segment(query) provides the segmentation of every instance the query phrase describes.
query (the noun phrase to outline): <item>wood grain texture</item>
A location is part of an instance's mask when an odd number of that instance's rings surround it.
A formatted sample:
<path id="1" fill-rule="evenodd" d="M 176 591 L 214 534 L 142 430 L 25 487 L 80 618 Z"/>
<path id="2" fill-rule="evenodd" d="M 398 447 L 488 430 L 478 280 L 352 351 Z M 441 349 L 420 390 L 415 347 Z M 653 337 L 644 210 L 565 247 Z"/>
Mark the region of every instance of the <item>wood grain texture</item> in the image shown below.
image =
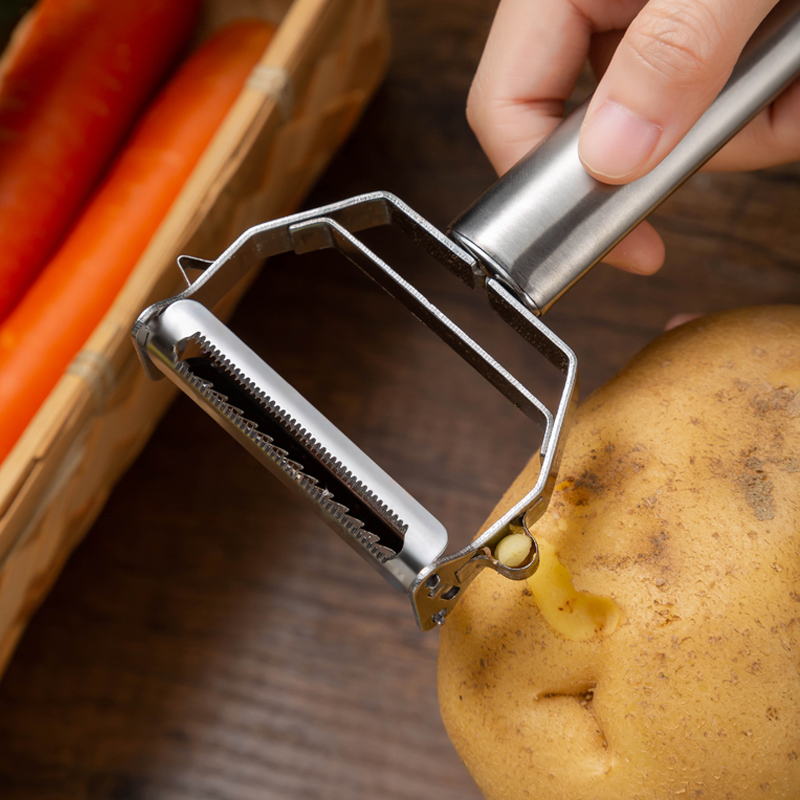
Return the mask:
<path id="1" fill-rule="evenodd" d="M 276 2 L 288 10 L 270 46 L 140 259 L 116 300 L 36 414 L 15 447 L 0 465 L 0 674 L 4 669 L 29 618 L 44 598 L 68 556 L 95 521 L 114 485 L 139 453 L 174 396 L 166 382 L 149 381 L 129 340 L 134 319 L 150 304 L 181 291 L 185 284 L 174 263 L 180 252 L 214 257 L 247 227 L 294 211 L 348 135 L 380 82 L 388 59 L 389 29 L 384 0 L 265 0 L 259 6 L 245 0 L 225 0 L 226 13 L 256 13 L 275 23 L 282 20 Z M 226 320 L 255 275 L 255 271 L 237 285 L 214 309 L 220 318 Z M 278 74 L 284 88 L 262 78 Z M 218 8 L 214 0 L 207 0 L 208 10 Z"/>
<path id="2" fill-rule="evenodd" d="M 436 634 L 418 633 L 406 602 L 188 401 L 180 397 L 73 557 L 25 634 L 0 687 L 0 795 L 6 800 L 145 800 L 313 798 L 409 800 L 429 797 L 477 800 L 479 794 L 449 745 L 437 712 L 435 686 Z M 425 331 L 348 265 L 329 253 L 276 260 L 264 270 L 234 318 L 232 327 L 446 523 L 453 543 L 466 542 L 537 444 L 537 431 Z M 584 395 L 609 377 L 677 311 L 711 311 L 754 303 L 800 302 L 800 170 L 795 165 L 753 175 L 700 175 L 663 207 L 654 220 L 667 239 L 668 264 L 660 274 L 647 280 L 600 267 L 551 312 L 548 322 L 578 353 Z M 489 183 L 493 174 L 464 122 L 464 99 L 494 11 L 491 0 L 393 0 L 394 55 L 387 80 L 356 131 L 305 205 L 311 207 L 379 187 L 393 192 L 442 227 Z M 391 261 L 549 402 L 558 394 L 558 379 L 534 353 L 493 317 L 480 293 L 472 293 L 405 243 L 376 241 L 393 252 Z"/>

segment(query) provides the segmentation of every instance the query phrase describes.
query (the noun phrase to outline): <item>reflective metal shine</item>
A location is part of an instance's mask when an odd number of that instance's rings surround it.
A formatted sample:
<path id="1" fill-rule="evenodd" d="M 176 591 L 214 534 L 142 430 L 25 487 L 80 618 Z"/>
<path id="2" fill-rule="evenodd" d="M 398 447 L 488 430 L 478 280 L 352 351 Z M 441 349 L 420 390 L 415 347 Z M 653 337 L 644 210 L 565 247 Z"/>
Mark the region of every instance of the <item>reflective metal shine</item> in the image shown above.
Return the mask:
<path id="1" fill-rule="evenodd" d="M 551 135 L 500 178 L 473 205 L 451 223 L 449 234 L 482 263 L 489 274 L 503 281 L 537 314 L 542 314 L 664 200 L 676 190 L 796 77 L 800 69 L 800 4 L 795 0 L 782 0 L 748 43 L 727 83 L 711 106 L 663 162 L 644 177 L 623 186 L 612 186 L 593 179 L 583 167 L 578 154 L 578 139 L 587 103 L 575 110 Z"/>
<path id="2" fill-rule="evenodd" d="M 139 317 L 132 334 L 143 365 L 152 377 L 168 376 L 282 482 L 310 502 L 318 514 L 397 588 L 409 595 L 419 626 L 425 631 L 441 623 L 481 568 L 490 568 L 511 579 L 525 579 L 536 569 L 539 554 L 529 528 L 546 507 L 556 479 L 564 430 L 577 395 L 577 366 L 573 352 L 495 280 L 484 281 L 491 301 L 500 316 L 564 373 L 565 383 L 559 407 L 553 413 L 457 325 L 358 239 L 352 231 L 389 223 L 401 229 L 470 286 L 481 273 L 472 257 L 389 193 L 374 193 L 251 228 L 213 263 L 181 256 L 181 270 L 200 275 L 178 296 L 152 305 Z M 321 248 L 337 249 L 402 304 L 542 429 L 540 477 L 530 493 L 479 538 L 453 555 L 442 555 L 448 539 L 444 526 L 209 311 L 254 262 L 282 252 L 304 253 Z M 508 568 L 493 558 L 494 547 L 508 533 L 519 530 L 531 537 L 533 546 L 528 560 L 518 568 Z"/>
<path id="3" fill-rule="evenodd" d="M 554 488 L 565 438 L 577 398 L 577 363 L 573 351 L 537 318 L 632 229 L 800 73 L 800 0 L 782 0 L 754 37 L 722 92 L 708 111 L 667 159 L 647 176 L 625 186 L 613 187 L 594 181 L 581 166 L 576 147 L 584 109 L 579 109 L 453 223 L 448 237 L 391 194 L 375 192 L 257 226 L 244 233 L 213 263 L 183 255 L 178 262 L 190 286 L 181 294 L 145 309 L 131 332 L 145 371 L 155 380 L 166 374 L 284 483 L 306 498 L 333 528 L 396 587 L 408 594 L 420 628 L 427 630 L 442 624 L 471 581 L 485 567 L 516 581 L 532 575 L 539 561 L 531 528 L 546 509 Z M 441 524 L 209 311 L 244 275 L 273 255 L 289 252 L 300 254 L 323 248 L 339 250 L 417 317 L 543 429 L 539 477 L 529 493 L 473 542 L 452 555 L 443 555 L 448 535 Z M 483 285 L 496 313 L 564 374 L 564 384 L 557 408 L 552 412 L 414 287 L 404 280 L 356 236 L 361 230 L 382 225 L 396 226 L 469 286 Z M 494 547 L 511 532 L 522 532 L 534 542 L 526 563 L 511 569 L 493 558 Z"/>

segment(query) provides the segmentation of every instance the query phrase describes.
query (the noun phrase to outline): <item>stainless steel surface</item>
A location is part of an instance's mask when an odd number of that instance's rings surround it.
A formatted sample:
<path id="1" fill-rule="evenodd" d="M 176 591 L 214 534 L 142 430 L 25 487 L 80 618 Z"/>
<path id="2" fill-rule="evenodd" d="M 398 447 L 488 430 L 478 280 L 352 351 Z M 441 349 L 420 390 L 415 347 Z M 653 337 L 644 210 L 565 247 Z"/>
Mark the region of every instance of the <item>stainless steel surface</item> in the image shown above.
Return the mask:
<path id="1" fill-rule="evenodd" d="M 131 333 L 145 369 L 155 379 L 163 371 L 275 474 L 313 503 L 317 511 L 394 585 L 409 595 L 418 623 L 425 630 L 440 625 L 478 571 L 488 567 L 511 579 L 524 579 L 538 566 L 538 551 L 530 529 L 548 505 L 554 487 L 569 418 L 577 400 L 577 365 L 574 353 L 536 318 L 784 87 L 800 70 L 800 0 L 784 0 L 751 44 L 715 103 L 668 158 L 645 178 L 618 188 L 593 181 L 578 161 L 577 144 L 583 110 L 574 113 L 543 144 L 526 157 L 451 225 L 451 240 L 391 194 L 377 192 L 270 222 L 247 231 L 213 263 L 183 256 L 178 262 L 190 286 L 176 297 L 151 306 L 140 317 Z M 391 294 L 543 429 L 540 475 L 530 492 L 474 541 L 453 555 L 442 556 L 448 537 L 442 525 L 208 311 L 248 271 L 272 255 L 293 251 L 298 254 L 322 248 L 336 248 Z M 384 224 L 398 227 L 471 287 L 483 282 L 494 310 L 562 372 L 566 380 L 556 413 L 552 413 L 471 338 L 357 238 L 356 232 Z M 492 556 L 497 543 L 511 532 L 524 532 L 534 543 L 526 562 L 514 569 L 501 564 Z"/>
<path id="2" fill-rule="evenodd" d="M 352 231 L 383 224 L 396 225 L 470 286 L 479 270 L 474 259 L 391 194 L 374 193 L 257 226 L 244 234 L 214 263 L 181 256 L 179 262 L 185 276 L 200 275 L 181 295 L 153 305 L 139 317 L 132 334 L 143 364 L 153 379 L 165 373 L 282 481 L 306 497 L 333 528 L 397 588 L 408 593 L 420 627 L 426 630 L 439 625 L 461 596 L 461 590 L 486 566 L 511 579 L 528 578 L 539 562 L 535 545 L 525 563 L 513 569 L 498 562 L 491 552 L 506 534 L 519 530 L 532 537 L 529 528 L 547 506 L 557 474 L 564 428 L 577 397 L 576 360 L 571 350 L 493 279 L 485 282 L 493 307 L 511 326 L 561 370 L 565 377 L 563 394 L 555 415 L 480 346 L 358 239 Z M 225 326 L 208 310 L 254 263 L 281 252 L 303 253 L 320 248 L 336 248 L 406 307 L 542 429 L 541 472 L 534 488 L 483 535 L 453 556 L 440 557 L 448 538 L 442 525 Z"/>
<path id="3" fill-rule="evenodd" d="M 191 397 L 281 481 L 307 498 L 330 525 L 373 565 L 380 567 L 400 590 L 408 586 L 420 570 L 441 554 L 448 540 L 443 525 L 237 337 L 206 308 L 194 300 L 180 300 L 166 307 L 148 326 L 147 352 L 156 366 Z M 196 342 L 199 346 L 195 351 L 214 358 L 272 419 L 266 426 L 257 410 L 236 407 L 234 399 L 228 397 L 224 385 L 216 384 L 192 363 L 194 353 L 187 348 Z M 272 430 L 280 425 L 285 437 L 291 437 L 303 452 L 298 456 L 282 449 Z M 369 512 L 372 522 L 354 508 L 359 505 Z"/>
<path id="4" fill-rule="evenodd" d="M 383 225 L 393 225 L 418 240 L 424 249 L 469 286 L 474 286 L 481 269 L 473 257 L 424 220 L 399 199 L 386 192 L 376 192 L 358 196 L 260 225 L 245 231 L 213 264 L 190 256 L 180 256 L 178 261 L 188 284 L 187 289 L 176 297 L 155 303 L 142 313 L 134 324 L 132 336 L 146 373 L 154 380 L 161 376 L 153 371 L 144 349 L 145 323 L 167 305 L 178 299 L 194 299 L 211 308 L 244 276 L 271 256 L 289 252 L 304 252 L 302 241 L 295 242 L 290 227 L 294 225 L 299 230 L 303 224 L 321 217 L 335 221 L 348 231 L 355 232 Z M 189 271 L 199 275 L 194 281 L 190 278 Z M 305 249 L 314 249 L 309 242 Z"/>
<path id="5" fill-rule="evenodd" d="M 800 73 L 800 0 L 783 0 L 764 22 L 745 49 L 733 73 L 716 100 L 670 155 L 649 174 L 625 186 L 611 186 L 595 180 L 585 171 L 578 156 L 578 137 L 586 105 L 573 112 L 550 136 L 509 171 L 450 225 L 450 235 L 482 263 L 488 273 L 504 283 L 538 315 L 547 311 L 555 301 L 718 150 Z"/>
<path id="6" fill-rule="evenodd" d="M 572 350 L 496 280 L 489 278 L 486 284 L 490 302 L 500 316 L 564 373 L 564 384 L 558 407 L 546 432 L 540 451 L 540 470 L 536 483 L 527 494 L 467 547 L 451 556 L 441 557 L 419 575 L 412 589 L 414 605 L 420 620 L 431 619 L 442 625 L 446 614 L 460 597 L 460 593 L 476 576 L 481 569 L 488 566 L 508 578 L 521 579 L 533 573 L 538 565 L 538 548 L 530 529 L 546 510 L 553 492 L 563 449 L 572 414 L 577 404 L 578 390 L 577 360 Z M 523 532 L 533 539 L 534 546 L 527 562 L 518 568 L 505 567 L 493 558 L 494 549 L 505 536 L 516 532 Z"/>

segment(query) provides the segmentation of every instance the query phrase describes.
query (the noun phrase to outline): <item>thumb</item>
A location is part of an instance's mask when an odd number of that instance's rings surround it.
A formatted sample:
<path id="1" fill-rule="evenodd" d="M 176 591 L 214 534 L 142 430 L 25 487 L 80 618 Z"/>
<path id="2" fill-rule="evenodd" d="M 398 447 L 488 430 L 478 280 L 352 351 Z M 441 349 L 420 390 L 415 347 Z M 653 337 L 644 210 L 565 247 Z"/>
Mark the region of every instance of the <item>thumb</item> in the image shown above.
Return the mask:
<path id="1" fill-rule="evenodd" d="M 744 45 L 777 0 L 650 0 L 630 25 L 592 99 L 583 124 L 579 147 L 580 155 L 586 169 L 597 178 L 608 183 L 625 183 L 642 176 L 663 160 L 706 110 L 726 82 Z"/>

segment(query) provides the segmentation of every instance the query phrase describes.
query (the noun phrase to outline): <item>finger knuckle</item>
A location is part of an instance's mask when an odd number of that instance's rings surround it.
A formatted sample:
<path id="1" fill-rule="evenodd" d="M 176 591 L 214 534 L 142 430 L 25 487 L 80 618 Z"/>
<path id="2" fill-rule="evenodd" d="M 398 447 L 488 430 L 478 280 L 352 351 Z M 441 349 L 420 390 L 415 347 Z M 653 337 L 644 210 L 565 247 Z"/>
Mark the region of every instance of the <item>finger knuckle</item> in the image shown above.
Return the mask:
<path id="1" fill-rule="evenodd" d="M 713 13 L 702 3 L 677 1 L 669 3 L 655 9 L 629 30 L 626 39 L 628 44 L 642 61 L 669 81 L 681 85 L 691 85 L 703 81 L 712 67 L 723 40 L 722 34 Z"/>

